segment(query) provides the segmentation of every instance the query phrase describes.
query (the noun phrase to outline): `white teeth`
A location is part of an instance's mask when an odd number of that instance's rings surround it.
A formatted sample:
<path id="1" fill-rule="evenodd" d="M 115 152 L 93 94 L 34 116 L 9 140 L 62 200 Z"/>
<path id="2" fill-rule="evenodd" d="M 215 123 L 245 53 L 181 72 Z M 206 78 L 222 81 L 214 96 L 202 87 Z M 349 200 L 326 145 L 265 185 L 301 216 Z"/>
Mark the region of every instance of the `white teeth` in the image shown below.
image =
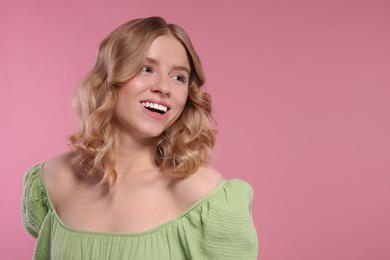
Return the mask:
<path id="1" fill-rule="evenodd" d="M 147 108 L 149 107 L 152 108 L 160 110 L 164 112 L 165 112 L 169 109 L 167 107 L 160 104 L 148 102 L 142 102 L 142 105 Z"/>

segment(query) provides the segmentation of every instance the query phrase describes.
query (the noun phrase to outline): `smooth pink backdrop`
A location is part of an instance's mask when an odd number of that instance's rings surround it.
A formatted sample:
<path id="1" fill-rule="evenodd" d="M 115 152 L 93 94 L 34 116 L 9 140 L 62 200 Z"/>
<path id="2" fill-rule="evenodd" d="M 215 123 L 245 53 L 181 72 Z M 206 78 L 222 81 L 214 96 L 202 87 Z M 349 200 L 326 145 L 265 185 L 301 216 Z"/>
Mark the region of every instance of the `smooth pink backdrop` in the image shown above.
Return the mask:
<path id="1" fill-rule="evenodd" d="M 213 97 L 219 132 L 214 164 L 228 178 L 239 177 L 251 183 L 255 191 L 253 214 L 259 237 L 259 259 L 272 260 L 332 259 L 355 260 L 390 260 L 390 14 L 390 1 L 249 1 L 156 1 L 8 1 L 0 0 L 0 69 L 1 161 L 0 200 L 1 228 L 0 259 L 31 259 L 35 241 L 22 228 L 20 214 L 23 174 L 29 167 L 66 150 L 66 136 L 73 132 L 76 125 L 71 106 L 71 100 L 76 86 L 83 76 L 93 65 L 98 44 L 106 34 L 127 20 L 139 17 L 158 15 L 182 26 L 188 31 L 201 58 L 207 74 L 207 88 Z"/>

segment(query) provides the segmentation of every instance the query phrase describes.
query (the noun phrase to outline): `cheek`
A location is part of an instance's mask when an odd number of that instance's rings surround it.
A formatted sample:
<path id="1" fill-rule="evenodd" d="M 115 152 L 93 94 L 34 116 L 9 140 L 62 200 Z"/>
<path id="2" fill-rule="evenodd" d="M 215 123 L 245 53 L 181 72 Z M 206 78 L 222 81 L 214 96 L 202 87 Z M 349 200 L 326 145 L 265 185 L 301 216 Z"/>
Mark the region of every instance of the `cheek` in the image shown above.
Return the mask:
<path id="1" fill-rule="evenodd" d="M 119 92 L 123 92 L 123 95 L 130 96 L 134 96 L 138 95 L 148 89 L 154 84 L 154 80 L 153 77 L 142 77 L 140 75 L 136 76 L 119 90 L 118 93 L 119 95 Z"/>
<path id="2" fill-rule="evenodd" d="M 183 109 L 187 101 L 188 97 L 188 89 L 184 89 L 180 94 L 178 97 L 178 102 Z"/>
<path id="3" fill-rule="evenodd" d="M 182 90 L 184 91 L 176 92 L 175 98 L 176 110 L 176 111 L 175 115 L 174 120 L 175 121 L 179 118 L 183 111 L 186 105 L 188 97 L 188 90 L 186 89 Z"/>
<path id="4" fill-rule="evenodd" d="M 129 92 L 125 89 L 118 91 L 117 101 L 116 105 L 116 109 L 120 112 L 128 110 L 128 106 L 132 103 L 132 97 L 131 93 L 127 93 Z"/>

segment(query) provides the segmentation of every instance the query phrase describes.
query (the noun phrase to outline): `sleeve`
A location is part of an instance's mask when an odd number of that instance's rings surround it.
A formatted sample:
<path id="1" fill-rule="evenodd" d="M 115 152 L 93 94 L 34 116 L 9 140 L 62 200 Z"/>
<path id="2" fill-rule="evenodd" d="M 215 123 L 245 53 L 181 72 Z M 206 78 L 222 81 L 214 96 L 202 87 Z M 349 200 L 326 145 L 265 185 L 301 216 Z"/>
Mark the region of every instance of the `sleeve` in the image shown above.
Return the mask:
<path id="1" fill-rule="evenodd" d="M 203 227 L 202 242 L 201 242 L 203 254 L 209 259 L 222 260 L 236 260 L 238 259 L 253 260 L 257 259 L 258 251 L 258 241 L 257 234 L 252 215 L 252 204 L 254 192 L 250 184 L 240 179 L 234 179 L 227 182 L 222 191 L 217 194 L 217 196 L 208 202 L 207 209 L 203 208 L 202 217 Z"/>
<path id="2" fill-rule="evenodd" d="M 50 208 L 45 189 L 40 178 L 40 174 L 42 166 L 42 164 L 37 164 L 31 168 L 27 171 L 24 177 L 24 187 L 21 210 L 22 214 L 22 218 L 23 224 L 27 232 L 34 237 L 37 238 L 43 222 L 48 213 Z"/>

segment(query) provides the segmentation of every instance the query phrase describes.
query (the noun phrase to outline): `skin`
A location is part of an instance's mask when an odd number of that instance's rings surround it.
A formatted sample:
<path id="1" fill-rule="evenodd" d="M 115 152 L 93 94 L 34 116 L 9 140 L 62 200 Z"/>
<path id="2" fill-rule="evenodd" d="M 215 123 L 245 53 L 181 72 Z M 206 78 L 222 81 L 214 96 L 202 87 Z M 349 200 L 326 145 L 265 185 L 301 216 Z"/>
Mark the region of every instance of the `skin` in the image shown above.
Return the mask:
<path id="1" fill-rule="evenodd" d="M 64 224 L 74 229 L 88 231 L 119 233 L 135 233 L 152 229 L 179 216 L 196 202 L 215 188 L 223 178 L 220 173 L 208 165 L 201 167 L 193 174 L 181 180 L 172 178 L 160 171 L 153 161 L 152 147 L 155 140 L 161 133 L 177 120 L 183 110 L 188 93 L 188 82 L 182 80 L 183 77 L 188 79 L 189 62 L 184 48 L 173 36 L 167 35 L 155 39 L 149 49 L 144 68 L 137 76 L 119 89 L 117 106 L 115 112 L 116 118 L 114 125 L 116 129 L 117 161 L 115 166 L 118 174 L 117 184 L 108 192 L 103 187 L 97 186 L 89 179 L 83 176 L 72 163 L 70 153 L 65 153 L 44 163 L 43 178 L 50 198 L 53 203 L 57 213 Z M 140 102 L 146 99 L 160 100 L 170 105 L 170 109 L 166 117 L 162 119 L 156 119 L 146 113 Z"/>

